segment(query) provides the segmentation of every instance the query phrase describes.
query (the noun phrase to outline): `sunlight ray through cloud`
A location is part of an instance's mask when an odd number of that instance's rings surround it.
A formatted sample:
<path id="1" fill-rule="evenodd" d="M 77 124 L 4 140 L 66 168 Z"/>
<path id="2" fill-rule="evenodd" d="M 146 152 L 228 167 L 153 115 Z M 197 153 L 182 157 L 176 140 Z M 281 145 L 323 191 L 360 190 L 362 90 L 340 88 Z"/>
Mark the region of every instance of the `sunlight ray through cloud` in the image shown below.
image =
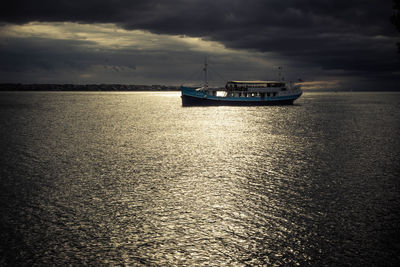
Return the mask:
<path id="1" fill-rule="evenodd" d="M 142 50 L 164 50 L 167 46 L 169 50 L 180 49 L 183 45 L 187 49 L 198 52 L 212 53 L 232 53 L 236 51 L 229 49 L 220 43 L 213 41 L 205 40 L 201 38 L 178 35 L 156 34 L 141 30 L 127 30 L 120 28 L 114 24 L 83 24 L 68 22 L 57 22 L 53 23 L 41 22 L 31 22 L 23 25 L 6 25 L 0 28 L 0 32 L 3 37 L 36 38 L 42 38 L 66 40 L 75 40 L 88 42 L 85 45 L 111 49 L 119 49 L 134 48 Z"/>

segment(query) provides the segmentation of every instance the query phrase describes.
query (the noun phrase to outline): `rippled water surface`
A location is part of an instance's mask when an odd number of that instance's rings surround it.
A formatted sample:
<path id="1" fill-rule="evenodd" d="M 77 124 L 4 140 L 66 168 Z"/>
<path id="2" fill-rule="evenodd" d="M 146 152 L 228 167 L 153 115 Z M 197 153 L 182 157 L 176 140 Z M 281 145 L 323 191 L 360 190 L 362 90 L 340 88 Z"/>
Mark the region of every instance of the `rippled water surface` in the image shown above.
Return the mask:
<path id="1" fill-rule="evenodd" d="M 0 96 L 0 163 L 1 253 L 0 264 L 33 265 L 106 265 L 110 264 L 143 265 L 366 265 L 396 265 L 400 260 L 399 206 L 400 200 L 400 93 L 306 93 L 292 106 L 252 107 L 182 107 L 179 93 L 54 93 L 2 92 Z"/>

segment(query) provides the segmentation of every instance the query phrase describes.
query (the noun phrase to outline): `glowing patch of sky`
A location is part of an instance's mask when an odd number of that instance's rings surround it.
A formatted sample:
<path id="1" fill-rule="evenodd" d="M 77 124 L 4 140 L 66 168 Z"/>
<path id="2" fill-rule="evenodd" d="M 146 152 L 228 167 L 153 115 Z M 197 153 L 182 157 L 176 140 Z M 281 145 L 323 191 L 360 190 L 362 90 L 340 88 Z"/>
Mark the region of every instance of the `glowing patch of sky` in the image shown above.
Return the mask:
<path id="1" fill-rule="evenodd" d="M 234 53 L 234 50 L 225 48 L 225 46 L 217 42 L 205 40 L 200 38 L 177 35 L 155 34 L 146 31 L 138 30 L 126 30 L 118 27 L 114 24 L 83 24 L 67 22 L 59 23 L 51 23 L 31 22 L 23 25 L 6 25 L 0 28 L 0 33 L 2 37 L 41 38 L 68 40 L 74 40 L 90 42 L 92 44 L 88 44 L 110 49 L 121 49 L 132 48 L 146 50 L 161 50 L 167 47 L 171 50 L 179 49 L 183 46 L 187 49 L 199 52 L 216 53 L 220 54 L 229 53 Z"/>

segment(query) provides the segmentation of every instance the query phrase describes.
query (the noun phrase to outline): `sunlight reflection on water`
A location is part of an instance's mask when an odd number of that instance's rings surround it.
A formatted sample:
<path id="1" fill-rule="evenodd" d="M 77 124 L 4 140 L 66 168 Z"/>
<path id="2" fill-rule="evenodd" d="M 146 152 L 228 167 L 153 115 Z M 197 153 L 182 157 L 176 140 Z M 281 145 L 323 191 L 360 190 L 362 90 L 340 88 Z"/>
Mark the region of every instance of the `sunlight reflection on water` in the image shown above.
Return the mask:
<path id="1" fill-rule="evenodd" d="M 181 107 L 179 93 L 3 93 L 0 103 L 3 156 L 1 175 L 3 182 L 1 208 L 6 211 L 1 222 L 6 230 L 1 235 L 6 264 L 82 264 L 229 265 L 362 264 L 371 263 L 391 265 L 398 259 L 394 245 L 397 241 L 394 234 L 399 217 L 397 209 L 400 199 L 398 191 L 399 122 L 399 95 L 306 93 L 294 106 L 255 107 Z"/>

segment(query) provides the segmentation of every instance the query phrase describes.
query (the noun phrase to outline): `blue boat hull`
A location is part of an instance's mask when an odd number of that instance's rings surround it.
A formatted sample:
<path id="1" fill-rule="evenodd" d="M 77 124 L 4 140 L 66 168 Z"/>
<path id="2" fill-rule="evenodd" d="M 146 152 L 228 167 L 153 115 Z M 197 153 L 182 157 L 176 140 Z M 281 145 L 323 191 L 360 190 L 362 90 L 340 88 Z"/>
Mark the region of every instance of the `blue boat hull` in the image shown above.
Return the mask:
<path id="1" fill-rule="evenodd" d="M 279 105 L 292 105 L 297 98 L 301 96 L 301 93 L 296 95 L 266 98 L 263 100 L 258 97 L 235 97 L 237 98 L 230 97 L 226 97 L 210 96 L 201 91 L 197 91 L 192 88 L 182 87 L 182 96 L 181 94 L 182 102 L 182 106 L 239 106 L 256 106 Z"/>
<path id="2" fill-rule="evenodd" d="M 182 100 L 182 105 L 185 106 L 219 106 L 223 105 L 230 106 L 251 106 L 274 105 L 292 105 L 294 101 L 294 99 L 286 99 L 270 101 L 266 100 L 243 101 L 237 100 L 238 101 L 226 100 L 218 100 L 202 98 L 195 97 L 191 96 L 183 95 L 181 96 Z"/>

